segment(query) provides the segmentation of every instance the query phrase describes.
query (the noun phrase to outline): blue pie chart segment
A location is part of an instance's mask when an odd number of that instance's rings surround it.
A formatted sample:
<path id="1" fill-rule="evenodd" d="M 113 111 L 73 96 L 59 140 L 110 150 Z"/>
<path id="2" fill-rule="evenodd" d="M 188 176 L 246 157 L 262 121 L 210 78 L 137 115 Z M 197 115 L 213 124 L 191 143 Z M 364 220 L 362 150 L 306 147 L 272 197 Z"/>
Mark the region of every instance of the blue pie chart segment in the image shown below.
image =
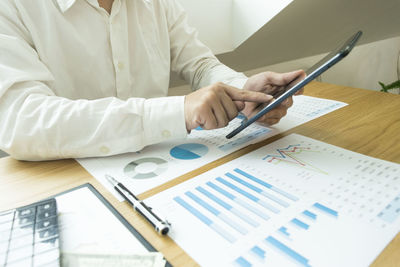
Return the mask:
<path id="1" fill-rule="evenodd" d="M 208 147 L 202 144 L 194 143 L 186 143 L 188 144 L 183 144 L 173 147 L 170 151 L 170 155 L 176 159 L 187 160 L 197 159 L 205 155 L 208 151 Z"/>

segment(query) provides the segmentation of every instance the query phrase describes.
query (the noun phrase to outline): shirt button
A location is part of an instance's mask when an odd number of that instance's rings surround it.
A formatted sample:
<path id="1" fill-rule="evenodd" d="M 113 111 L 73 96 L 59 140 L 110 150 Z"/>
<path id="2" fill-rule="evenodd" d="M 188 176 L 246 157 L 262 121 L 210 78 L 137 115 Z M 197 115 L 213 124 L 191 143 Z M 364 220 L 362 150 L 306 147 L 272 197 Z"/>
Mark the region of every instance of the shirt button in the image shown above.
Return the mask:
<path id="1" fill-rule="evenodd" d="M 110 152 L 110 149 L 108 147 L 104 146 L 102 146 L 101 148 L 100 146 L 100 151 L 104 154 L 106 154 Z"/>
<path id="2" fill-rule="evenodd" d="M 117 66 L 119 70 L 123 70 L 124 68 L 124 63 L 123 62 L 119 62 L 117 65 Z"/>
<path id="3" fill-rule="evenodd" d="M 162 132 L 162 136 L 165 138 L 167 138 L 171 136 L 171 135 L 170 131 L 166 130 L 163 130 Z"/>

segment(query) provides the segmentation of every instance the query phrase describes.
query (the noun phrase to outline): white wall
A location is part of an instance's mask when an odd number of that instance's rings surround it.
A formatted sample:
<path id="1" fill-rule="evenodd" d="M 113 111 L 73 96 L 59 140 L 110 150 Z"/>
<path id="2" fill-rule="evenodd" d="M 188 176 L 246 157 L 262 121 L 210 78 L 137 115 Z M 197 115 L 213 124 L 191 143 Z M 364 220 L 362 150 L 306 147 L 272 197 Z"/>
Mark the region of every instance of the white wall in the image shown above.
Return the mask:
<path id="1" fill-rule="evenodd" d="M 396 37 L 360 46 L 359 48 L 352 52 L 346 60 L 341 63 L 337 68 L 333 68 L 324 75 L 322 77 L 322 81 L 356 87 L 376 90 L 380 90 L 381 88 L 377 81 L 380 81 L 386 84 L 391 83 L 399 79 L 400 59 L 400 37 Z"/>
<path id="2" fill-rule="evenodd" d="M 275 0 L 180 0 L 186 7 L 193 25 L 199 29 L 200 34 L 206 43 L 217 46 L 219 42 L 225 45 L 225 49 L 214 49 L 219 59 L 230 67 L 249 74 L 265 70 L 284 71 L 300 68 L 306 69 L 320 59 L 323 53 L 335 48 L 337 42 L 346 38 L 360 28 L 364 33 L 358 44 L 364 44 L 356 47 L 348 57 L 324 74 L 320 79 L 326 82 L 376 90 L 380 90 L 378 80 L 387 84 L 399 78 L 400 20 L 398 13 L 400 6 L 400 0 L 387 0 L 383 1 L 371 0 L 301 0 L 296 1 L 284 0 L 277 1 L 287 6 L 279 12 L 279 8 L 273 8 Z M 184 83 L 174 74 L 171 79 L 172 88 Z M 232 49 L 242 42 L 234 51 L 220 54 L 218 53 Z M 274 16 L 266 11 L 271 9 L 279 13 Z M 233 38 L 236 43 L 232 44 L 229 38 Z M 263 24 L 262 20 L 269 21 Z"/>
<path id="3" fill-rule="evenodd" d="M 338 42 L 344 40 L 359 29 L 364 32 L 358 44 L 365 44 L 400 36 L 400 18 L 399 14 L 400 6 L 400 0 L 386 0 L 382 1 L 374 0 L 298 0 L 291 3 L 254 34 L 232 52 L 218 55 L 219 59 L 229 66 L 240 71 L 245 71 L 265 66 L 325 53 L 336 47 Z M 246 0 L 250 3 L 255 0 Z"/>
<path id="4" fill-rule="evenodd" d="M 267 1 L 263 0 L 233 0 L 232 15 L 232 23 L 233 41 L 235 49 L 241 44 L 279 13 L 283 9 L 293 1 L 291 0 L 269 0 Z"/>
<path id="5" fill-rule="evenodd" d="M 197 0 L 179 0 L 182 5 L 188 14 L 189 24 L 196 28 L 199 33 L 199 39 L 207 45 L 216 54 L 226 53 L 232 51 L 251 36 L 284 8 L 293 1 L 291 0 Z"/>
<path id="6" fill-rule="evenodd" d="M 381 88 L 377 81 L 387 84 L 400 79 L 400 37 L 396 37 L 355 47 L 349 55 L 336 65 L 320 76 L 319 81 L 354 87 L 375 90 L 380 90 Z M 310 67 L 325 55 L 325 54 L 309 57 L 267 66 L 245 72 L 250 75 L 266 70 L 280 72 L 290 71 L 296 69 L 306 69 Z"/>
<path id="7" fill-rule="evenodd" d="M 199 33 L 199 39 L 207 45 L 216 54 L 227 52 L 234 50 L 232 39 L 232 29 L 231 25 L 232 19 L 231 15 L 232 5 L 232 0 L 180 0 L 180 2 L 188 14 L 188 18 L 189 24 L 197 29 Z"/>
<path id="8" fill-rule="evenodd" d="M 319 81 L 347 86 L 375 90 L 379 91 L 381 88 L 378 81 L 388 84 L 396 80 L 400 79 L 400 36 L 355 47 L 349 55 L 333 67 L 320 76 L 317 80 Z M 250 70 L 244 73 L 249 76 L 257 73 L 265 71 L 286 72 L 298 69 L 307 69 L 324 57 L 327 54 L 321 54 L 315 56 L 294 60 Z M 170 89 L 170 95 L 180 95 L 190 93 L 190 88 L 186 85 L 175 87 Z M 393 90 L 392 93 L 399 93 L 399 90 Z"/>

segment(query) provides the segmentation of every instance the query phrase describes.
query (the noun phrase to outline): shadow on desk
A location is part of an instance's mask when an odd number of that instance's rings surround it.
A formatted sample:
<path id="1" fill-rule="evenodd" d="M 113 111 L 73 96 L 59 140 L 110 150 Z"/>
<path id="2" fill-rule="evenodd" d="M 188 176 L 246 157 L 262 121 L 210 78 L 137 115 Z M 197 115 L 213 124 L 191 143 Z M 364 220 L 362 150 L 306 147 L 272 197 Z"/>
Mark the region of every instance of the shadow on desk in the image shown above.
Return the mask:
<path id="1" fill-rule="evenodd" d="M 1 150 L 0 151 L 0 158 L 8 156 L 9 155 Z"/>

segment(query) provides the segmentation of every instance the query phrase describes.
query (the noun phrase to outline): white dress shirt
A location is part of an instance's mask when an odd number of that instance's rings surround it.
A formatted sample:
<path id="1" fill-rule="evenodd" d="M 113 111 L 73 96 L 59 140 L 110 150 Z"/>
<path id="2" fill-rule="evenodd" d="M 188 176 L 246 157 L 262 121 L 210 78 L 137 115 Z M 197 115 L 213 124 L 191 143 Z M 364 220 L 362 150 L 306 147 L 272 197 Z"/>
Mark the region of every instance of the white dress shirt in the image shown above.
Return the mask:
<path id="1" fill-rule="evenodd" d="M 145 146 L 175 138 L 183 138 L 187 135 L 184 116 L 184 96 L 167 97 L 170 70 L 175 71 L 196 89 L 220 81 L 239 87 L 245 82 L 246 77 L 221 64 L 212 54 L 210 50 L 198 40 L 196 31 L 187 25 L 185 11 L 175 0 L 115 0 L 110 14 L 98 6 L 97 0 L 0 0 L 0 148 L 17 159 L 34 160 L 104 156 L 140 150 Z"/>

